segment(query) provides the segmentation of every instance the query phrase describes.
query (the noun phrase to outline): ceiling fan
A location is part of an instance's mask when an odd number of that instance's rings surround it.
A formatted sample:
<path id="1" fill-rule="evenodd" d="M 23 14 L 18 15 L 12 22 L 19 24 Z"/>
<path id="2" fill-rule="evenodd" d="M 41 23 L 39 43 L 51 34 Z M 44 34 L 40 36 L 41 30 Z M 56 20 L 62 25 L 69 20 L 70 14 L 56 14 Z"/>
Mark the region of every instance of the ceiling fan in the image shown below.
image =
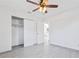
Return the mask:
<path id="1" fill-rule="evenodd" d="M 25 0 L 28 2 L 38 6 L 36 9 L 32 10 L 32 12 L 34 12 L 38 10 L 41 12 L 46 13 L 47 13 L 47 9 L 45 8 L 57 8 L 59 6 L 57 5 L 48 5 L 48 0 L 40 0 L 40 2 L 38 3 L 34 2 L 30 0 Z"/>

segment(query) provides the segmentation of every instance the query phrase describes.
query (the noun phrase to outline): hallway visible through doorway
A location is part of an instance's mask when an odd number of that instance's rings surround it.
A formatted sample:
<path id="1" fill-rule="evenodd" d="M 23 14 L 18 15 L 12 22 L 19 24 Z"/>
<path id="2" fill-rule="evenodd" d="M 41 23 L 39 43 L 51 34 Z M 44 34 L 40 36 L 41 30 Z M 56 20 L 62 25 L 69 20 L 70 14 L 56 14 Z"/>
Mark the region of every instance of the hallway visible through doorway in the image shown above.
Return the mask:
<path id="1" fill-rule="evenodd" d="M 48 24 L 44 24 L 44 44 L 47 45 L 49 44 L 49 25 Z"/>

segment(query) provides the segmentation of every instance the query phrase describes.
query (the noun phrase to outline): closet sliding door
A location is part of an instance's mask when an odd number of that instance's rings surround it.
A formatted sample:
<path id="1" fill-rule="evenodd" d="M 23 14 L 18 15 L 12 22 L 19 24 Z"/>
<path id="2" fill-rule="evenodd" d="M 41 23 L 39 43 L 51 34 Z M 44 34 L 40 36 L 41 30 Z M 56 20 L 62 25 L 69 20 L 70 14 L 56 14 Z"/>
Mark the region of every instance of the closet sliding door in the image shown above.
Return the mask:
<path id="1" fill-rule="evenodd" d="M 24 23 L 24 47 L 32 46 L 32 45 L 36 44 L 36 23 L 34 21 L 26 20 L 25 18 Z"/>

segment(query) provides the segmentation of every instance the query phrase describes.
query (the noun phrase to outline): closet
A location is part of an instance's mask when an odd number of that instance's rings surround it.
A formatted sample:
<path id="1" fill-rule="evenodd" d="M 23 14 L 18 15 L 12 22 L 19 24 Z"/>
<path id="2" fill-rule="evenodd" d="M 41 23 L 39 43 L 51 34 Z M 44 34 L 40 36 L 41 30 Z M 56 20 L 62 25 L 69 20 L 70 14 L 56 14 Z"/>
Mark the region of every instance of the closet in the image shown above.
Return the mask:
<path id="1" fill-rule="evenodd" d="M 17 17 L 13 16 L 12 17 L 12 46 L 14 46 L 23 45 L 24 43 L 24 19 L 22 18 Z"/>

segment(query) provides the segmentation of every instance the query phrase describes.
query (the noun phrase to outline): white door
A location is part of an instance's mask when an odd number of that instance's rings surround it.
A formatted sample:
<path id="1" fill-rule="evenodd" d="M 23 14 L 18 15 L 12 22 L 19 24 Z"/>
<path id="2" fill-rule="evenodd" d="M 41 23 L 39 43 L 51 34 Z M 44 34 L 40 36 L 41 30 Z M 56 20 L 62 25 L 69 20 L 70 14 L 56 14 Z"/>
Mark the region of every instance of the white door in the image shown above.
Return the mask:
<path id="1" fill-rule="evenodd" d="M 38 23 L 37 24 L 37 44 L 45 43 L 44 42 L 44 24 L 40 22 Z"/>
<path id="2" fill-rule="evenodd" d="M 36 44 L 36 23 L 33 22 L 35 21 L 25 20 L 24 21 L 24 47 L 26 47 Z"/>

